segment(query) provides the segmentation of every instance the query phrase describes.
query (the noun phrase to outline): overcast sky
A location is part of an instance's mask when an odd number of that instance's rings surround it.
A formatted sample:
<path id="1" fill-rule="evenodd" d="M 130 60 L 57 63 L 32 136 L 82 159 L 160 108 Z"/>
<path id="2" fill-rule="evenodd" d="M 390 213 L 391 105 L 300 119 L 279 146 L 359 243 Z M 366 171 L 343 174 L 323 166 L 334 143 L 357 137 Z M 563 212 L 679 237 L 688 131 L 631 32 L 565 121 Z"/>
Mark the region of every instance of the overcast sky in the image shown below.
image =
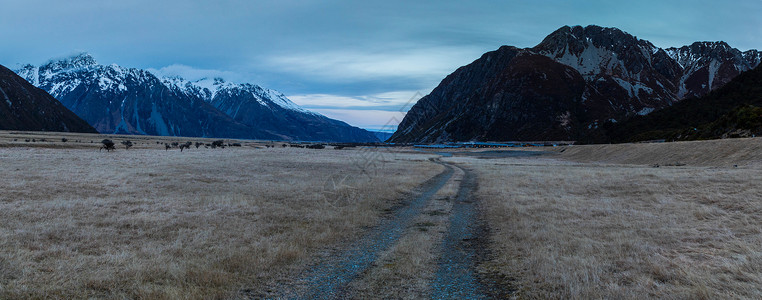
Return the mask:
<path id="1" fill-rule="evenodd" d="M 455 69 L 502 45 L 529 47 L 536 45 L 547 35 L 563 25 L 598 25 L 619 28 L 661 47 L 680 46 L 694 42 L 723 40 L 741 50 L 762 49 L 762 0 L 710 1 L 705 0 L 575 1 L 550 0 L 546 1 L 423 1 L 397 0 L 332 1 L 290 0 L 266 1 L 240 0 L 195 1 L 191 0 L 66 0 L 0 0 L 0 64 L 13 68 L 20 63 L 40 64 L 54 57 L 61 57 L 80 52 L 90 52 L 100 63 L 159 70 L 188 77 L 221 76 L 236 82 L 250 82 L 281 91 L 298 104 L 357 126 L 373 128 L 401 118 L 407 101 L 419 93 L 426 94 Z"/>

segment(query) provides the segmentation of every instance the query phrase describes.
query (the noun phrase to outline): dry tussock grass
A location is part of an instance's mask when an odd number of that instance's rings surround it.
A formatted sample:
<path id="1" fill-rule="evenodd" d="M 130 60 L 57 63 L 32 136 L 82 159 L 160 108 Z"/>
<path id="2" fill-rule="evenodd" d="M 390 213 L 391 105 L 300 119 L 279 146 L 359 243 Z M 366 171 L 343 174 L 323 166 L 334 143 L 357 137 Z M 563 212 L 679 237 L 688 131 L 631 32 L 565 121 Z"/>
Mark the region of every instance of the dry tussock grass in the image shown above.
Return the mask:
<path id="1" fill-rule="evenodd" d="M 351 150 L 265 149 L 240 148 L 220 150 L 194 150 L 184 152 L 157 150 L 133 150 L 108 153 L 90 149 L 34 149 L 14 147 L 0 150 L 0 293 L 2 299 L 29 298 L 134 298 L 159 299 L 235 297 L 240 290 L 257 291 L 290 274 L 307 263 L 323 247 L 337 244 L 358 235 L 364 226 L 370 226 L 407 191 L 441 171 L 441 167 L 429 162 L 421 154 L 401 154 L 386 158 L 371 181 L 352 162 L 359 152 Z M 343 175 L 340 186 L 326 182 L 327 176 L 336 173 Z"/>
<path id="2" fill-rule="evenodd" d="M 741 139 L 734 139 L 699 141 L 660 143 L 628 144 L 596 145 L 581 145 L 566 147 L 557 147 L 556 151 L 565 151 L 560 154 L 563 159 L 584 162 L 627 164 L 656 164 L 665 165 L 679 163 L 698 166 L 723 166 L 727 167 L 735 165 L 744 166 L 762 167 L 762 138 L 743 138 Z"/>
<path id="3" fill-rule="evenodd" d="M 478 196 L 482 202 L 483 214 L 491 226 L 494 258 L 482 268 L 513 279 L 508 284 L 517 290 L 516 298 L 611 299 L 670 298 L 687 299 L 762 298 L 762 189 L 758 183 L 762 178 L 762 170 L 755 168 L 663 167 L 571 163 L 548 159 L 505 159 L 481 160 L 470 158 L 452 158 L 473 166 L 478 171 L 479 183 Z M 655 145 L 621 145 L 622 150 L 637 153 L 645 148 L 659 149 L 680 147 L 684 145 L 659 144 Z M 590 148 L 608 152 L 610 146 L 575 147 L 575 156 L 597 157 L 601 152 L 582 153 Z M 607 160 L 620 155 L 613 151 L 601 158 Z M 692 155 L 683 153 L 661 153 L 684 157 Z M 759 155 L 742 151 L 736 155 Z M 724 159 L 708 163 L 726 163 Z"/>

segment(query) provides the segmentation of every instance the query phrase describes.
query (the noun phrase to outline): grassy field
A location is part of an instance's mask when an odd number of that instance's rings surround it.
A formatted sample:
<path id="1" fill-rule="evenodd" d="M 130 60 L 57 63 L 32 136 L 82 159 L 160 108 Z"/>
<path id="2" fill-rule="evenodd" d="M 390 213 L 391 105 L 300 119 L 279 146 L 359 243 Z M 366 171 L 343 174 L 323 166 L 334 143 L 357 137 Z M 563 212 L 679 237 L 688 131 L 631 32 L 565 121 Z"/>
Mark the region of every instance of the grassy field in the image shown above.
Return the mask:
<path id="1" fill-rule="evenodd" d="M 254 143 L 238 148 L 216 149 L 164 150 L 162 138 L 125 137 L 140 143 L 130 150 L 119 149 L 110 153 L 97 151 L 99 136 L 66 136 L 70 140 L 63 144 L 60 135 L 6 134 L 0 138 L 0 188 L 0 299 L 49 298 L 137 298 L 150 299 L 225 298 L 259 291 L 297 271 L 323 249 L 350 240 L 366 227 L 375 224 L 384 211 L 405 197 L 405 193 L 441 171 L 442 167 L 426 160 L 432 155 L 388 154 L 379 158 L 366 175 L 354 162 L 367 159 L 367 153 L 357 150 L 278 148 L 260 148 Z"/>
<path id="2" fill-rule="evenodd" d="M 165 150 L 164 143 L 213 140 L 175 138 L 0 132 L 0 299 L 77 298 L 209 299 L 281 294 L 270 289 L 288 286 L 328 253 L 357 241 L 425 182 L 446 169 L 428 159 L 437 155 L 404 149 L 381 153 L 362 148 L 338 149 L 267 148 L 268 142 L 236 141 L 243 146 L 218 149 Z M 762 139 L 731 140 L 653 144 L 598 145 L 527 149 L 548 152 L 541 156 L 509 155 L 493 150 L 450 150 L 456 155 L 440 159 L 456 172 L 427 202 L 391 246 L 379 251 L 377 260 L 346 287 L 351 296 L 366 298 L 416 298 L 431 295 L 445 236 L 453 229 L 449 222 L 466 173 L 477 182 L 469 189 L 489 232 L 485 244 L 491 254 L 479 261 L 478 272 L 499 280 L 502 291 L 518 299 L 663 298 L 689 299 L 762 298 L 762 156 Z M 98 151 L 100 140 L 107 137 L 118 143 L 117 152 Z M 129 139 L 136 145 L 127 151 L 118 142 Z"/>
<path id="3" fill-rule="evenodd" d="M 450 159 L 477 170 L 480 179 L 478 195 L 484 215 L 491 227 L 492 260 L 482 266 L 485 271 L 501 273 L 507 279 L 503 284 L 515 290 L 514 297 L 522 299 L 627 299 L 660 298 L 695 299 L 762 298 L 762 196 L 760 158 L 761 139 L 747 139 L 683 143 L 574 146 L 561 153 L 543 158 L 476 159 L 464 157 Z M 664 166 L 678 161 L 685 166 Z"/>

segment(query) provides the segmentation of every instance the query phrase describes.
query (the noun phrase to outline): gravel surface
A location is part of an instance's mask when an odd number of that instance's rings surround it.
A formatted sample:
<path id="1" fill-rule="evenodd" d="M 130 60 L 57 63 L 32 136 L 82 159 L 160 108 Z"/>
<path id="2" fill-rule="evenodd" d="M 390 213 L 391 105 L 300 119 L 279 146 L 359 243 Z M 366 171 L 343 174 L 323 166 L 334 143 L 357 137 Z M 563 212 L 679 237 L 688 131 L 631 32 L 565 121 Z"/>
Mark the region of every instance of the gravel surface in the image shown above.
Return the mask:
<path id="1" fill-rule="evenodd" d="M 483 287 L 476 276 L 475 271 L 477 256 L 477 240 L 480 228 L 476 208 L 471 196 L 472 190 L 476 184 L 476 177 L 469 171 L 464 169 L 465 173 L 451 213 L 449 230 L 442 243 L 440 257 L 438 262 L 439 268 L 432 286 L 432 299 L 481 299 L 486 298 Z"/>

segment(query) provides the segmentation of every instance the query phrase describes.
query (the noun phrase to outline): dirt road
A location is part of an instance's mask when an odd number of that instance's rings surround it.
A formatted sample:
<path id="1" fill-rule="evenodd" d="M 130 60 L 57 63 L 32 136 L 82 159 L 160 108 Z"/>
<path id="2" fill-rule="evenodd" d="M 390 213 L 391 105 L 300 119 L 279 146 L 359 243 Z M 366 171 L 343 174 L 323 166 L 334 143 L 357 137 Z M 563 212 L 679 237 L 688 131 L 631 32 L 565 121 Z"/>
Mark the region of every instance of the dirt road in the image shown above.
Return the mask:
<path id="1" fill-rule="evenodd" d="M 394 298 L 477 299 L 487 297 L 476 268 L 478 249 L 483 248 L 482 227 L 472 195 L 476 185 L 476 177 L 459 166 L 436 159 L 434 162 L 444 165 L 445 170 L 422 185 L 413 198 L 397 208 L 379 224 L 365 233 L 363 237 L 340 249 L 335 249 L 301 274 L 299 279 L 276 287 L 277 294 L 269 296 L 275 298 L 300 299 Z"/>

